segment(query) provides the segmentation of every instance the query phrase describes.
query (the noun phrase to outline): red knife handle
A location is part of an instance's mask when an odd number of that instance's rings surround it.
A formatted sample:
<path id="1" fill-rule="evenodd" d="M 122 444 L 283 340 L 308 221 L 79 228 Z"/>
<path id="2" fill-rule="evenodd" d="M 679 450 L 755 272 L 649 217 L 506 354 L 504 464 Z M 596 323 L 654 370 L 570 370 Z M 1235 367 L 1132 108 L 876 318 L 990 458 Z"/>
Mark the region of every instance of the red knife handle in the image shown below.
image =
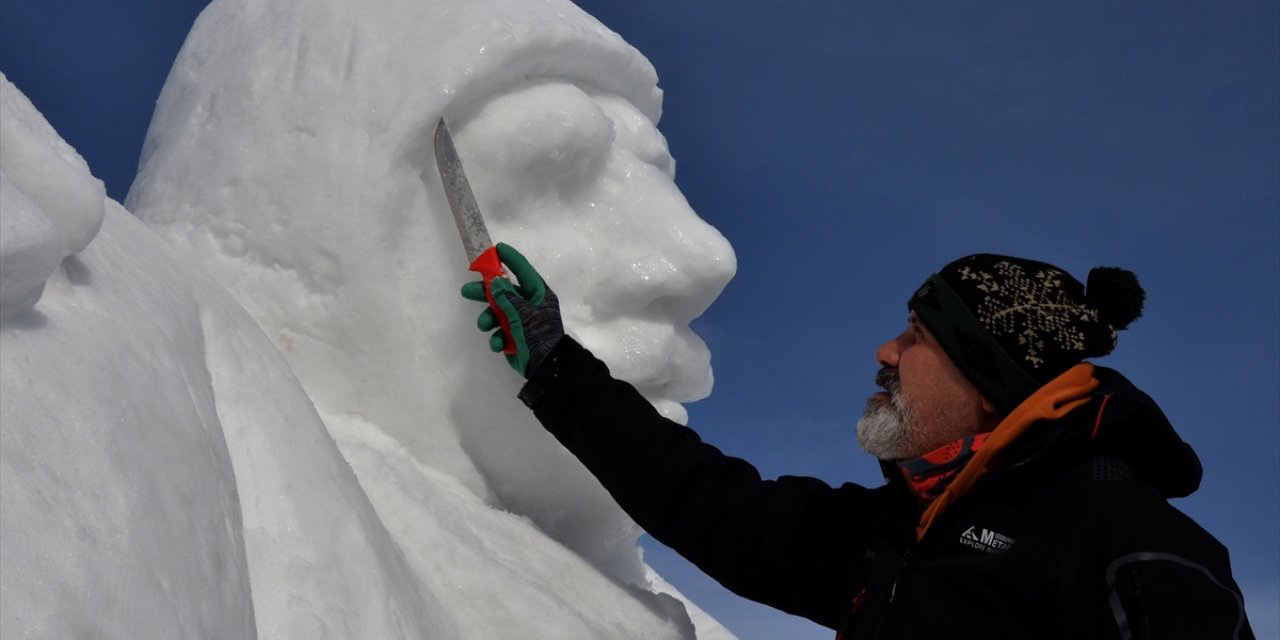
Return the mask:
<path id="1" fill-rule="evenodd" d="M 492 292 L 491 283 L 496 278 L 504 277 L 504 269 L 496 247 L 492 246 L 483 252 L 471 263 L 469 270 L 478 273 L 482 276 L 485 294 L 490 307 L 494 311 L 504 336 L 504 344 L 503 353 L 509 355 L 515 355 L 517 350 L 509 319 L 501 307 L 497 304 Z"/>

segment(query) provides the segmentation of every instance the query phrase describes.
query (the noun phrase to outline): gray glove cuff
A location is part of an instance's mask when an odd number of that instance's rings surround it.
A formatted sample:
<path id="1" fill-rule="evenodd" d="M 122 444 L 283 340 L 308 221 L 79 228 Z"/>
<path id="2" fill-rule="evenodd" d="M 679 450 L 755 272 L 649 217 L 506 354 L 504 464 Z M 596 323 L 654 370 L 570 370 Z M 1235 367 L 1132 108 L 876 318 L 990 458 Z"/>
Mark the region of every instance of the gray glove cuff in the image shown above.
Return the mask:
<path id="1" fill-rule="evenodd" d="M 512 304 L 519 315 L 524 328 L 524 335 L 529 354 L 525 377 L 531 377 L 564 334 L 563 326 L 557 296 L 548 286 L 542 301 L 537 304 L 532 304 L 517 295 L 510 296 Z"/>

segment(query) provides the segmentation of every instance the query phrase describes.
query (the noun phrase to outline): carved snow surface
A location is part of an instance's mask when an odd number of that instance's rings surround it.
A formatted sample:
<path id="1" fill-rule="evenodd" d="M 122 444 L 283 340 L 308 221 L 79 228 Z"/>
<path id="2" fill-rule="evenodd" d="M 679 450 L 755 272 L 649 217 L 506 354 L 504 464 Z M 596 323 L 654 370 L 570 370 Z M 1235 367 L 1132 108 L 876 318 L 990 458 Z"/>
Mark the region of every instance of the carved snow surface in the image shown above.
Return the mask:
<path id="1" fill-rule="evenodd" d="M 734 272 L 734 255 L 722 236 L 694 214 L 672 181 L 673 162 L 656 127 L 661 95 L 648 60 L 566 0 L 279 0 L 214 0 L 196 22 L 158 102 L 129 209 L 102 197 L 101 184 L 14 86 L 4 85 L 0 347 L 0 637 L 401 638 L 731 638 L 731 634 L 655 575 L 639 556 L 638 529 L 583 467 L 542 429 L 515 397 L 521 381 L 473 328 L 476 310 L 457 295 L 469 275 L 443 193 L 432 175 L 430 131 L 446 115 L 495 239 L 511 242 L 537 262 L 565 301 L 566 326 L 673 418 L 710 389 L 709 353 L 687 324 L 713 300 Z"/>

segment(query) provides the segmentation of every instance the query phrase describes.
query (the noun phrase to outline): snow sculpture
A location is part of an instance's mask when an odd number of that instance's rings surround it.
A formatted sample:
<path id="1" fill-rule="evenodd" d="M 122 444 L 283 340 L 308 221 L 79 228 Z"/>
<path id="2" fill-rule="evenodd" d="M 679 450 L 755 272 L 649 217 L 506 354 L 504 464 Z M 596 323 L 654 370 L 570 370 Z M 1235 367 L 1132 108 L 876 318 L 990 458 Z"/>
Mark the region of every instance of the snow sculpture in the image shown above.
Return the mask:
<path id="1" fill-rule="evenodd" d="M 0 162 L 5 168 L 0 186 L 0 199 L 6 202 L 3 231 L 0 238 L 0 315 L 12 315 L 31 310 L 43 291 L 45 282 L 62 258 L 80 252 L 97 233 L 104 215 L 105 190 L 103 184 L 91 176 L 82 158 L 58 136 L 25 96 L 0 73 L 0 89 L 5 97 L 0 102 Z"/>
<path id="2" fill-rule="evenodd" d="M 453 478 L 418 464 L 397 444 L 374 430 L 357 433 L 346 453 L 369 473 L 366 485 L 380 500 L 397 504 L 387 521 L 411 547 L 402 549 L 390 536 L 280 353 L 228 293 L 114 202 L 106 200 L 100 230 L 81 251 L 60 261 L 62 234 L 45 218 L 38 204 L 98 183 L 12 84 L 0 85 L 0 108 L 24 117 L 8 150 L 58 148 L 63 154 L 8 153 L 0 167 L 4 273 L 45 274 L 49 290 L 34 308 L 26 298 L 3 298 L 0 328 L 0 635 L 29 637 L 460 638 L 501 636 L 520 626 L 534 638 L 689 637 L 688 616 L 678 602 L 617 584 L 515 515 L 491 508 Z M 90 211 L 70 207 L 71 220 L 98 225 Z M 700 615 L 705 638 L 728 635 Z M 40 180 L 9 180 L 11 168 Z"/>
<path id="3" fill-rule="evenodd" d="M 734 270 L 734 255 L 721 236 L 694 215 L 672 182 L 673 163 L 655 126 L 661 101 L 653 70 L 642 56 L 568 2 L 420 0 L 214 1 L 197 22 L 163 92 L 129 204 L 151 229 L 109 199 L 81 160 L 6 79 L 0 101 L 0 424 L 0 636 L 472 638 L 519 634 L 553 638 L 650 637 L 731 637 L 697 608 L 653 591 L 674 592 L 639 561 L 635 526 L 513 398 L 520 381 L 471 326 L 478 309 L 457 297 L 458 286 L 469 278 L 431 159 L 430 136 L 438 117 L 448 117 L 495 237 L 523 248 L 561 293 L 568 327 L 672 417 L 710 388 L 709 355 L 687 325 L 718 293 Z"/>
<path id="4" fill-rule="evenodd" d="M 460 300 L 456 290 L 470 277 L 431 159 L 431 136 L 438 118 L 447 117 L 494 237 L 522 248 L 542 269 L 565 303 L 566 326 L 670 415 L 682 417 L 679 403 L 706 395 L 711 380 L 707 350 L 686 326 L 719 292 L 735 269 L 732 251 L 720 235 L 694 215 L 672 182 L 673 163 L 656 128 L 661 96 L 652 67 L 639 53 L 569 2 L 420 0 L 274 2 L 217 0 L 201 15 L 171 72 L 149 133 L 139 177 L 127 201 L 130 210 L 209 268 L 253 314 L 289 360 L 368 489 L 380 467 L 362 468 L 357 448 L 369 434 L 383 434 L 430 470 L 456 480 L 492 505 L 518 512 L 614 576 L 632 584 L 645 584 L 634 544 L 638 531 L 578 465 L 538 428 L 514 396 L 520 382 L 499 357 L 486 357 L 472 324 L 478 309 Z M 384 520 L 398 507 L 369 490 Z"/>
<path id="5" fill-rule="evenodd" d="M 451 633 L 451 618 L 421 592 L 296 379 L 273 345 L 224 289 L 194 268 L 114 201 L 105 200 L 101 184 L 16 87 L 4 80 L 0 85 L 4 153 L 0 158 L 0 214 L 5 292 L 0 299 L 0 583 L 0 637 L 255 637 L 320 637 L 314 631 L 342 627 L 361 637 L 421 637 L 432 629 Z M 23 290 L 47 289 L 38 303 L 28 294 L 10 297 L 10 273 L 23 274 Z"/>

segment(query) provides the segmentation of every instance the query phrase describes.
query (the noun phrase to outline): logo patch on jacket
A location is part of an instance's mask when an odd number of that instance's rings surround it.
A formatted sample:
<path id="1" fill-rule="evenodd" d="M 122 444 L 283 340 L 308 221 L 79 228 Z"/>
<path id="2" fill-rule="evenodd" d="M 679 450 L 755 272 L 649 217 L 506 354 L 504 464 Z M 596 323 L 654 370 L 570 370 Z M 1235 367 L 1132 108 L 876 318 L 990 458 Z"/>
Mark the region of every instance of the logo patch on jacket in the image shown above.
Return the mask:
<path id="1" fill-rule="evenodd" d="M 991 554 L 999 554 L 1008 550 L 1016 541 L 1014 539 L 989 529 L 970 526 L 960 535 L 959 542 L 964 545 Z"/>

